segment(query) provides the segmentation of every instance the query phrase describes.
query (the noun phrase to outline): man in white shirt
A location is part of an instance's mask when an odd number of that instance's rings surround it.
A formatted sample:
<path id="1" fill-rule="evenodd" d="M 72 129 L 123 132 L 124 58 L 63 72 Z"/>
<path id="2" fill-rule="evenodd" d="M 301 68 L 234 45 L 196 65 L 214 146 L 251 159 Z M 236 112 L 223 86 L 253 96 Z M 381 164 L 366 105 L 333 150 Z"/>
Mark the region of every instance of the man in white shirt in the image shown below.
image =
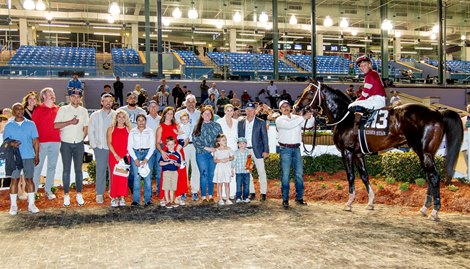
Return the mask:
<path id="1" fill-rule="evenodd" d="M 98 110 L 91 114 L 88 127 L 88 136 L 90 148 L 94 150 L 94 156 L 96 163 L 96 202 L 101 205 L 104 201 L 103 197 L 106 187 L 106 172 L 109 165 L 108 160 L 109 150 L 106 137 L 107 129 L 112 123 L 113 118 L 116 113 L 117 112 L 111 109 L 114 102 L 114 97 L 109 94 L 104 94 L 101 98 L 102 109 Z"/>
<path id="2" fill-rule="evenodd" d="M 277 87 L 271 79 L 269 86 L 268 84 L 267 89 L 267 90 L 269 101 L 270 99 L 270 107 L 274 109 L 275 107 L 276 109 L 276 97 L 278 96 Z"/>
<path id="3" fill-rule="evenodd" d="M 70 104 L 61 107 L 58 112 L 54 124 L 54 128 L 60 129 L 61 143 L 60 151 L 63 165 L 63 175 L 62 177 L 64 189 L 64 206 L 66 207 L 70 206 L 70 198 L 69 193 L 71 164 L 73 158 L 74 164 L 76 189 L 77 191 L 76 200 L 79 206 L 81 206 L 85 203 L 82 196 L 83 178 L 82 168 L 84 151 L 84 139 L 87 135 L 89 118 L 87 110 L 80 105 L 82 93 L 82 89 L 72 89 L 67 91 L 70 97 Z"/>
<path id="4" fill-rule="evenodd" d="M 191 174 L 190 181 L 192 197 L 193 201 L 198 201 L 198 192 L 200 188 L 200 175 L 198 167 L 196 160 L 196 150 L 193 144 L 192 139 L 192 133 L 189 138 L 189 144 L 183 148 L 185 157 L 185 161 L 188 166 L 186 170 L 188 173 L 189 169 L 189 166 L 191 166 Z M 189 114 L 190 123 L 194 129 L 199 119 L 200 115 L 200 111 L 196 109 L 196 97 L 191 94 L 187 95 L 185 100 L 186 104 L 186 109 L 181 110 L 176 113 L 175 116 L 177 122 L 180 123 L 180 115 L 185 112 Z"/>
<path id="5" fill-rule="evenodd" d="M 302 142 L 301 133 L 306 121 L 308 122 L 306 128 L 311 128 L 314 124 L 314 119 L 311 112 L 307 112 L 302 116 L 291 114 L 291 108 L 289 102 L 283 99 L 279 104 L 282 115 L 276 119 L 276 127 L 278 132 L 280 151 L 281 173 L 282 204 L 284 208 L 289 208 L 288 198 L 289 199 L 290 180 L 289 179 L 291 166 L 293 166 L 295 180 L 296 196 L 296 204 L 301 205 L 308 205 L 303 199 L 304 192 L 303 169 L 303 162 L 300 150 L 301 140 Z"/>
<path id="6" fill-rule="evenodd" d="M 148 105 L 148 109 L 149 113 L 146 117 L 147 120 L 146 127 L 151 129 L 156 135 L 156 131 L 160 124 L 160 120 L 161 118 L 158 114 L 159 108 L 158 104 L 155 100 L 151 100 Z M 160 194 L 158 192 L 160 188 L 161 168 L 159 164 L 159 160 L 161 156 L 161 154 L 158 150 L 154 150 L 154 152 L 149 162 L 149 166 L 151 169 L 151 173 L 155 173 L 156 182 L 157 198 Z"/>
<path id="7" fill-rule="evenodd" d="M 214 94 L 215 96 L 215 100 L 218 100 L 220 96 L 220 94 L 217 88 L 216 87 L 216 83 L 212 83 L 210 88 L 208 90 L 208 95 Z M 216 109 L 215 107 L 214 109 Z"/>

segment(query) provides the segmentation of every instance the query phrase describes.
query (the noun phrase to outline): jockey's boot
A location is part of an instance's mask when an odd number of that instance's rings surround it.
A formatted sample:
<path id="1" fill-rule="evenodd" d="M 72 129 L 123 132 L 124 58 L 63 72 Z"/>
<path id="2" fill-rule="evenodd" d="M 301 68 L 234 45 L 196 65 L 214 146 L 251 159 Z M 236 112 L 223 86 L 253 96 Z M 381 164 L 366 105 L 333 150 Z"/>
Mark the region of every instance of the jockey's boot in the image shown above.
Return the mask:
<path id="1" fill-rule="evenodd" d="M 358 131 L 360 126 L 361 118 L 362 120 L 363 113 L 357 112 L 355 112 L 355 117 L 354 122 L 353 133 L 354 135 L 358 135 Z"/>

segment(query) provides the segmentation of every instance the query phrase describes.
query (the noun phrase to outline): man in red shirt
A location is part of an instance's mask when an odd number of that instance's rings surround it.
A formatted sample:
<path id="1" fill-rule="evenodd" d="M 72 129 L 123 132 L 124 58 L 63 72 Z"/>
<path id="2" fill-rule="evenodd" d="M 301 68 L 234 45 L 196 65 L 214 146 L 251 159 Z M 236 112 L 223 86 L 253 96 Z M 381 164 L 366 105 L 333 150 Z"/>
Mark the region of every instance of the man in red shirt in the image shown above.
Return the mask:
<path id="1" fill-rule="evenodd" d="M 59 107 L 55 103 L 55 94 L 53 88 L 44 88 L 40 93 L 42 104 L 35 108 L 32 117 L 33 122 L 35 123 L 38 131 L 39 149 L 39 164 L 35 167 L 33 180 L 35 187 L 35 192 L 37 192 L 43 166 L 46 158 L 47 158 L 47 170 L 45 188 L 44 186 L 45 192 L 49 200 L 55 199 L 57 197 L 52 193 L 51 188 L 53 187 L 56 170 L 57 161 L 59 156 L 60 146 L 60 129 L 54 129 L 54 123 Z"/>
<path id="2" fill-rule="evenodd" d="M 355 114 L 355 124 L 353 132 L 357 134 L 358 127 L 362 116 L 362 112 L 364 108 L 369 109 L 380 109 L 386 105 L 386 93 L 383 84 L 379 75 L 375 70 L 372 70 L 372 63 L 370 58 L 366 56 L 362 56 L 356 59 L 356 64 L 365 75 L 364 80 L 364 87 L 361 95 L 353 102 L 349 106 L 349 108 L 354 108 Z"/>

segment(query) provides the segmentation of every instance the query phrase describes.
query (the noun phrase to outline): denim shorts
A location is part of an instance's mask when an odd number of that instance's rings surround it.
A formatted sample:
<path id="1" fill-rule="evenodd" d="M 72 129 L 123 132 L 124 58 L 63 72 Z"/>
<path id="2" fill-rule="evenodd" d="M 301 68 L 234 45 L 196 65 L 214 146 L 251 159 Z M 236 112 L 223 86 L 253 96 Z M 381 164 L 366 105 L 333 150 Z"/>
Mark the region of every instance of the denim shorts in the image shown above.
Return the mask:
<path id="1" fill-rule="evenodd" d="M 35 167 L 34 163 L 34 159 L 24 159 L 22 160 L 23 164 L 23 171 L 24 177 L 28 179 L 32 179 L 34 175 L 34 167 Z M 15 179 L 16 179 L 20 178 L 20 174 L 21 170 L 15 169 L 12 173 L 11 177 Z"/>

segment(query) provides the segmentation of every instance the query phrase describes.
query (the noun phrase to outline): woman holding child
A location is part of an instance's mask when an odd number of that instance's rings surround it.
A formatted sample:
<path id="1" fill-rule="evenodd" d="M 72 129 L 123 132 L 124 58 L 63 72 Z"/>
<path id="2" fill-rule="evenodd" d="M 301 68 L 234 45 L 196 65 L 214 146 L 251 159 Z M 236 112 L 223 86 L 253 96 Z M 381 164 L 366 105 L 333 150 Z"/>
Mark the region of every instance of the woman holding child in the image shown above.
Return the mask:
<path id="1" fill-rule="evenodd" d="M 167 106 L 163 111 L 162 116 L 160 121 L 160 125 L 157 129 L 156 134 L 156 149 L 161 153 L 163 161 L 168 161 L 169 157 L 167 153 L 166 142 L 167 137 L 173 137 L 174 141 L 178 141 L 178 123 L 177 125 L 174 115 L 176 110 L 171 106 Z M 184 205 L 184 201 L 182 200 L 180 196 L 187 193 L 188 188 L 187 179 L 186 168 L 178 169 L 178 177 L 177 188 L 175 192 L 176 201 L 181 205 Z M 178 144 L 176 147 L 176 150 L 184 161 L 184 154 L 182 148 L 182 146 Z M 163 199 L 164 194 L 162 190 L 157 190 L 157 194 L 159 195 L 160 199 Z M 162 181 L 160 185 L 161 186 L 164 179 L 162 176 L 161 178 Z"/>

